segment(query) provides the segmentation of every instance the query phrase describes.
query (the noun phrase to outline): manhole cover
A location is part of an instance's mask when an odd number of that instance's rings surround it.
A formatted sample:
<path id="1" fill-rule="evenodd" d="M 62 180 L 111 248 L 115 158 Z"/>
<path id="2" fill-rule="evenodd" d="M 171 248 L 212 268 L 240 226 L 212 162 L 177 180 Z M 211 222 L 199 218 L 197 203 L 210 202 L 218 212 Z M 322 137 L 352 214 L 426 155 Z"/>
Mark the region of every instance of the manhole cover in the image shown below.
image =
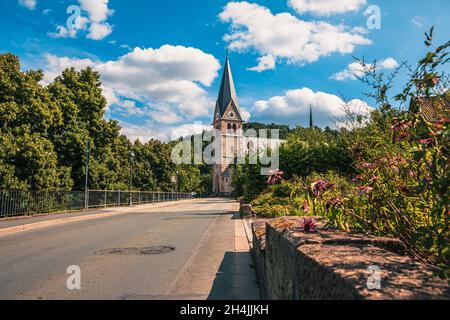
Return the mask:
<path id="1" fill-rule="evenodd" d="M 132 248 L 117 248 L 107 249 L 101 250 L 96 252 L 96 255 L 153 255 L 166 254 L 171 252 L 175 250 L 175 248 L 174 247 L 162 246 L 154 246 L 154 247 Z"/>

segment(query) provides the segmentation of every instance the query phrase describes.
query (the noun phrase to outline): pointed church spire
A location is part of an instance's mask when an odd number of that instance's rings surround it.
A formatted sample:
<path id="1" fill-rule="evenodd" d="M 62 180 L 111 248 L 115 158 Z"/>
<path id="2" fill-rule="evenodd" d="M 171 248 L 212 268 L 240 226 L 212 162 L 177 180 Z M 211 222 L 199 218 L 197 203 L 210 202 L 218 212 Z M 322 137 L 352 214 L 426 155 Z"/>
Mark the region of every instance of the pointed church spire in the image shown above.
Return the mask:
<path id="1" fill-rule="evenodd" d="M 312 130 L 314 128 L 313 115 L 312 107 L 310 104 L 310 117 L 309 122 L 309 126 Z"/>
<path id="2" fill-rule="evenodd" d="M 226 61 L 219 94 L 218 98 L 217 103 L 221 116 L 223 116 L 232 100 L 239 111 L 239 105 L 237 100 L 237 96 L 233 79 L 228 53 L 227 51 Z"/>

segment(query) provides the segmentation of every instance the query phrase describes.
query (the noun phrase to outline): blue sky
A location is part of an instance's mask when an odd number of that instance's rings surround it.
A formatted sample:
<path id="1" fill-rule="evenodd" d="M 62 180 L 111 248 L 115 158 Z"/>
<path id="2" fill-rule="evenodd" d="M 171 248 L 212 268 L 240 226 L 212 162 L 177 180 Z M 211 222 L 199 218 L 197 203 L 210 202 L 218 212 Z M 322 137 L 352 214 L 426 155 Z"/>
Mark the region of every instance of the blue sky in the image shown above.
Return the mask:
<path id="1" fill-rule="evenodd" d="M 207 126 L 211 121 L 227 46 L 228 47 L 237 90 L 243 112 L 253 121 L 284 123 L 292 125 L 308 123 L 309 105 L 313 106 L 317 123 L 322 126 L 335 124 L 336 117 L 342 116 L 342 95 L 352 100 L 351 105 L 364 111 L 371 102 L 362 94 L 368 89 L 352 76 L 360 70 L 353 63 L 353 56 L 379 61 L 379 68 L 388 72 L 404 61 L 414 62 L 424 53 L 423 34 L 432 24 L 436 28 L 436 44 L 449 40 L 450 21 L 448 17 L 450 2 L 446 0 L 417 1 L 413 0 L 385 1 L 350 0 L 258 0 L 245 2 L 218 0 L 165 1 L 121 0 L 0 0 L 0 52 L 12 52 L 20 57 L 23 70 L 42 68 L 46 73 L 44 84 L 50 82 L 64 67 L 73 66 L 79 68 L 90 66 L 102 72 L 105 92 L 109 102 L 106 117 L 119 120 L 129 138 L 172 138 L 190 131 L 195 121 L 201 121 Z M 365 12 L 373 4 L 381 9 L 381 29 L 368 30 Z M 70 4 L 79 6 L 81 15 L 77 29 L 69 29 L 66 23 L 71 14 L 66 13 Z"/>

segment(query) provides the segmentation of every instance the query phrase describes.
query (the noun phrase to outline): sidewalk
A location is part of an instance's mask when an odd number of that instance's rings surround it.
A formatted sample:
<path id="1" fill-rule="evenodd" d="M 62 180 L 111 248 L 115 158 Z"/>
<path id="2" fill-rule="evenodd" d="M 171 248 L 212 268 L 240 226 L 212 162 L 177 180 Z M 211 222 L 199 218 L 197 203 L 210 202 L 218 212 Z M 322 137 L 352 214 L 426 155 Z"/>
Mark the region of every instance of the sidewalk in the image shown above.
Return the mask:
<path id="1" fill-rule="evenodd" d="M 137 205 L 130 207 L 116 207 L 84 211 L 80 211 L 56 213 L 46 215 L 24 216 L 5 218 L 0 219 L 0 236 L 40 228 L 71 222 L 104 218 L 131 212 L 142 206 L 147 206 L 153 208 L 158 208 L 176 205 L 183 203 L 188 203 L 196 199 L 192 199 L 190 200 L 184 200 Z"/>
<path id="2" fill-rule="evenodd" d="M 251 252 L 252 237 L 247 232 L 247 221 L 239 217 L 238 213 L 234 220 L 235 226 L 234 250 L 235 254 L 235 275 L 233 289 L 235 296 L 238 300 L 260 300 L 261 298 L 257 279 L 255 271 L 253 258 Z"/>

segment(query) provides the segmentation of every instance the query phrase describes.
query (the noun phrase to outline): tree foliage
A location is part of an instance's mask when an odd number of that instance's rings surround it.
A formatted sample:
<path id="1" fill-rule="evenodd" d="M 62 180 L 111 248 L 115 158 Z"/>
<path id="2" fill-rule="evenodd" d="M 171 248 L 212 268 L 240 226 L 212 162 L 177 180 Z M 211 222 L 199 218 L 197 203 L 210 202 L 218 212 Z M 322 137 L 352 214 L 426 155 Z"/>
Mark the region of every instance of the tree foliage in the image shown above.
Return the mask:
<path id="1" fill-rule="evenodd" d="M 201 166 L 177 166 L 171 162 L 171 151 L 173 144 L 155 140 L 144 143 L 137 141 L 133 143 L 120 133 L 120 127 L 117 121 L 105 119 L 104 114 L 108 103 L 102 93 L 100 74 L 89 68 L 78 71 L 73 68 L 66 69 L 51 83 L 46 86 L 42 85 L 44 73 L 40 70 L 21 72 L 19 59 L 12 54 L 1 54 L 0 59 L 0 189 L 47 190 L 83 190 L 85 185 L 86 144 L 90 140 L 89 185 L 90 189 L 119 189 L 126 190 L 130 188 L 151 191 L 175 191 L 176 186 L 171 179 L 179 172 L 179 190 L 185 192 L 207 192 L 203 185 L 208 179 L 209 171 Z"/>

